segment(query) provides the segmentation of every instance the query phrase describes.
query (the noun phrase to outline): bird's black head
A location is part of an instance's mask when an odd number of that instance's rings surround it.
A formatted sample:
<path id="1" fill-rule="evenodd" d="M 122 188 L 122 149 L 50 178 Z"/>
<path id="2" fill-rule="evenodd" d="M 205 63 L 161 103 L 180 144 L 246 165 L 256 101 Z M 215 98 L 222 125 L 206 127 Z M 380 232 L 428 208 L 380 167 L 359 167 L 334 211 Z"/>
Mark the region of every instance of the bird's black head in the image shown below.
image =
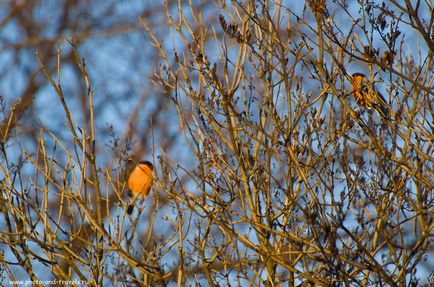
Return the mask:
<path id="1" fill-rule="evenodd" d="M 148 161 L 141 161 L 137 164 L 143 164 L 147 166 L 148 166 L 152 171 L 154 167 L 152 163 Z"/>
<path id="2" fill-rule="evenodd" d="M 353 77 L 361 77 L 365 78 L 367 76 L 365 74 L 356 72 L 357 73 L 353 73 L 352 76 Z"/>

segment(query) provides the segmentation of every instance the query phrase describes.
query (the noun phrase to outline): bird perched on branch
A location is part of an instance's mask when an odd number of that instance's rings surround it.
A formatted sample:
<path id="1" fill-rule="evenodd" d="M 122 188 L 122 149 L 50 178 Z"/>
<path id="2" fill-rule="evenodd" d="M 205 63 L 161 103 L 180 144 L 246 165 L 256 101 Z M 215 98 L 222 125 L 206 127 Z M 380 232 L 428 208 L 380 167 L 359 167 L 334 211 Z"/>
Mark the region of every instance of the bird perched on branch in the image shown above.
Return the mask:
<path id="1" fill-rule="evenodd" d="M 375 88 L 373 83 L 370 83 L 364 74 L 360 73 L 354 73 L 351 80 L 352 90 L 354 94 L 357 103 L 369 110 L 373 108 L 379 113 L 381 117 L 388 119 L 390 114 L 389 105 L 379 91 Z"/>
<path id="2" fill-rule="evenodd" d="M 151 188 L 153 181 L 153 166 L 151 162 L 147 161 L 141 161 L 135 165 L 132 170 L 128 177 L 127 185 L 130 192 L 131 201 L 127 209 L 127 213 L 131 214 L 134 208 L 134 203 L 137 198 L 146 198 Z"/>

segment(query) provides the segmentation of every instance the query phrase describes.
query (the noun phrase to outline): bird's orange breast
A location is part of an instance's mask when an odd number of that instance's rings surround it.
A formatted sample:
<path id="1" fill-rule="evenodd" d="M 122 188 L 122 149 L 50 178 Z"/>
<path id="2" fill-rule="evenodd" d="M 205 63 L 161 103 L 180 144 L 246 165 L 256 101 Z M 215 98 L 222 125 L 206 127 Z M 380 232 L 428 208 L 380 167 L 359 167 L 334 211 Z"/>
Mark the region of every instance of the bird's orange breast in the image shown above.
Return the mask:
<path id="1" fill-rule="evenodd" d="M 138 164 L 134 169 L 130 175 L 128 181 L 128 188 L 130 189 L 134 196 L 146 197 L 152 185 L 153 179 L 153 173 L 152 169 L 148 166 L 144 164 Z"/>
<path id="2" fill-rule="evenodd" d="M 363 83 L 364 77 L 365 76 L 357 75 L 353 77 L 352 82 L 352 89 L 357 103 L 369 109 L 371 108 L 368 101 L 367 96 L 368 92 L 366 87 Z"/>

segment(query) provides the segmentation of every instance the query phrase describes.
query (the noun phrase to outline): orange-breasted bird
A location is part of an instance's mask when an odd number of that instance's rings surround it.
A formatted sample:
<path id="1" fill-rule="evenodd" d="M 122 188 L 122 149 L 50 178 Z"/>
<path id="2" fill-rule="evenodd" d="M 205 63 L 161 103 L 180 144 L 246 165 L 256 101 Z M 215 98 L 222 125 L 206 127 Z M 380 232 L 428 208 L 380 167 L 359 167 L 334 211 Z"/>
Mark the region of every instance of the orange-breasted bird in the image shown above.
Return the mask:
<path id="1" fill-rule="evenodd" d="M 389 105 L 381 94 L 374 86 L 374 84 L 369 82 L 364 74 L 360 73 L 354 73 L 351 80 L 352 90 L 355 97 L 357 103 L 369 110 L 373 108 L 384 118 L 388 119 L 390 114 L 389 113 Z"/>
<path id="2" fill-rule="evenodd" d="M 134 208 L 134 203 L 137 198 L 145 198 L 148 194 L 151 188 L 153 181 L 153 166 L 151 162 L 147 161 L 140 161 L 132 170 L 128 177 L 127 185 L 130 192 L 131 198 L 131 202 L 127 209 L 127 213 L 131 214 Z"/>

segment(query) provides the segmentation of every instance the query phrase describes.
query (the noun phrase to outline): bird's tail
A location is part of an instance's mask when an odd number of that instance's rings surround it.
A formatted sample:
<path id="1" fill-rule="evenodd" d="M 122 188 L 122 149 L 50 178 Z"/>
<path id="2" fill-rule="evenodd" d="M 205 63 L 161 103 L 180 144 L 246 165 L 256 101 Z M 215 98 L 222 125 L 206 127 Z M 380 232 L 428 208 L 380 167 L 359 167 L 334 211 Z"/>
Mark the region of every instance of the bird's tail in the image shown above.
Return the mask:
<path id="1" fill-rule="evenodd" d="M 377 110 L 382 117 L 385 118 L 389 119 L 390 117 L 390 110 L 388 106 L 386 105 L 388 104 L 380 103 L 379 102 Z"/>
<path id="2" fill-rule="evenodd" d="M 128 190 L 128 199 L 127 214 L 131 215 L 134 209 L 134 208 L 136 201 L 137 198 L 135 197 L 131 191 L 132 190 Z"/>
<path id="3" fill-rule="evenodd" d="M 130 216 L 131 215 L 134 209 L 134 204 L 132 203 L 130 203 L 127 208 L 127 212 Z"/>

